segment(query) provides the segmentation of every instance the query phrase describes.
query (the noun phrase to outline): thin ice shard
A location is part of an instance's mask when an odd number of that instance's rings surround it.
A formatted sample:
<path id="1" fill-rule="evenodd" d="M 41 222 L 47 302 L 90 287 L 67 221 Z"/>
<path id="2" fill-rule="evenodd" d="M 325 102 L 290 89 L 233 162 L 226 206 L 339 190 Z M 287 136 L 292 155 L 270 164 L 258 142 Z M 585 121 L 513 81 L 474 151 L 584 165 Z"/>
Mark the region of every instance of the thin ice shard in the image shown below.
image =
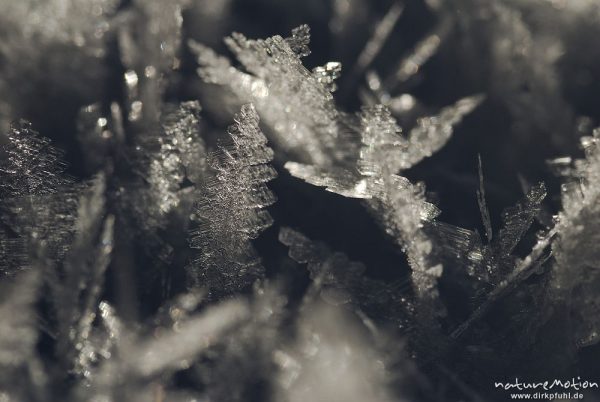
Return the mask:
<path id="1" fill-rule="evenodd" d="M 497 241 L 493 245 L 497 250 L 497 254 L 503 256 L 510 255 L 527 230 L 529 229 L 534 219 L 539 213 L 541 208 L 540 206 L 546 195 L 546 189 L 544 183 L 540 183 L 530 189 L 525 198 L 514 206 L 503 211 L 502 216 L 502 220 L 503 224 L 499 232 Z"/>
<path id="2" fill-rule="evenodd" d="M 207 287 L 213 292 L 226 293 L 233 292 L 249 285 L 263 274 L 263 269 L 259 259 L 250 241 L 272 224 L 272 218 L 264 208 L 274 203 L 276 199 L 273 193 L 267 188 L 266 183 L 276 177 L 276 171 L 267 164 L 273 159 L 273 152 L 267 145 L 267 140 L 258 127 L 259 117 L 252 105 L 244 105 L 241 110 L 235 117 L 235 124 L 229 127 L 230 144 L 221 144 L 216 152 L 210 155 L 209 164 L 215 172 L 214 178 L 208 181 L 204 190 L 203 197 L 198 204 L 197 213 L 201 221 L 198 229 L 194 231 L 191 241 L 192 247 L 200 249 L 201 253 L 198 259 L 189 269 L 195 284 Z"/>
<path id="3" fill-rule="evenodd" d="M 443 108 L 438 115 L 429 117 L 423 117 L 417 120 L 417 125 L 410 132 L 408 136 L 408 148 L 406 152 L 402 154 L 403 158 L 401 163 L 403 170 L 413 166 L 425 158 L 430 156 L 437 152 L 447 143 L 451 136 L 455 125 L 461 122 L 463 118 L 474 110 L 484 99 L 482 95 L 478 95 L 461 99 L 453 105 Z"/>
<path id="4" fill-rule="evenodd" d="M 398 86 L 405 83 L 420 71 L 425 63 L 437 52 L 442 41 L 447 36 L 451 26 L 450 19 L 444 19 L 434 32 L 419 41 L 409 55 L 405 57 L 399 62 L 394 74 L 385 79 L 385 88 L 392 90 Z"/>
<path id="5" fill-rule="evenodd" d="M 392 32 L 403 12 L 404 6 L 399 2 L 394 2 L 386 14 L 376 26 L 372 36 L 367 43 L 358 57 L 356 63 L 350 73 L 350 80 L 354 81 L 365 71 L 366 71 L 376 57 L 380 52 L 389 36 Z"/>
<path id="6" fill-rule="evenodd" d="M 407 180 L 398 176 L 384 177 L 385 196 L 369 202 L 369 206 L 380 220 L 388 233 L 392 236 L 407 256 L 411 271 L 412 281 L 420 308 L 419 313 L 423 322 L 431 323 L 436 316 L 441 316 L 445 314 L 445 308 L 439 298 L 437 283 L 443 272 L 443 266 L 438 261 L 433 252 L 433 244 L 427 232 L 423 230 L 423 222 L 431 220 L 438 214 L 437 209 L 431 211 L 430 204 L 425 201 L 423 186 L 414 185 Z M 395 178 L 400 178 L 403 185 L 399 185 Z"/>
<path id="7" fill-rule="evenodd" d="M 483 171 L 481 159 L 481 155 L 478 155 L 478 162 L 479 184 L 479 188 L 477 191 L 477 200 L 485 230 L 485 232 L 488 242 L 492 241 L 493 235 L 490 216 L 488 208 L 486 202 L 485 193 L 485 189 L 483 175 Z"/>
<path id="8" fill-rule="evenodd" d="M 239 301 L 228 301 L 210 308 L 206 312 L 193 316 L 179 324 L 176 329 L 163 333 L 155 339 L 149 339 L 141 343 L 132 350 L 126 352 L 131 356 L 127 363 L 129 373 L 143 377 L 149 377 L 173 369 L 185 366 L 187 361 L 212 345 L 220 341 L 220 337 L 227 331 L 247 317 L 249 312 L 247 305 Z"/>
<path id="9" fill-rule="evenodd" d="M 326 188 L 326 190 L 349 198 L 369 199 L 373 197 L 374 192 L 371 188 L 370 182 L 362 178 L 357 174 L 342 168 L 327 168 L 323 169 L 318 167 L 292 162 L 287 162 L 284 167 L 289 171 L 291 175 L 313 185 Z"/>

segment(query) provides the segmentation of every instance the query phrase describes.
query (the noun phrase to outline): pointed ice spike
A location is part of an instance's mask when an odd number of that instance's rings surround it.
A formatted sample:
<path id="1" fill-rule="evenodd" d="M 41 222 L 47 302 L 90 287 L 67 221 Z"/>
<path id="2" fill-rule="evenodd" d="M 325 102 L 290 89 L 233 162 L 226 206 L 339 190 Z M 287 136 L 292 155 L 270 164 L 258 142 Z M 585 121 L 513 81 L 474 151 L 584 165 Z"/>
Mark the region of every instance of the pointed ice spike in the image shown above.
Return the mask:
<path id="1" fill-rule="evenodd" d="M 353 83 L 366 71 L 375 58 L 380 52 L 389 36 L 393 30 L 404 10 L 404 6 L 398 2 L 394 2 L 382 20 L 378 23 L 372 36 L 363 49 L 349 75 L 348 82 Z"/>
<path id="2" fill-rule="evenodd" d="M 477 199 L 486 235 L 488 242 L 491 242 L 493 234 L 492 229 L 490 216 L 489 211 L 487 207 L 485 195 L 485 189 L 481 156 L 482 155 L 478 154 L 478 166 L 479 184 L 479 188 L 477 191 Z"/>

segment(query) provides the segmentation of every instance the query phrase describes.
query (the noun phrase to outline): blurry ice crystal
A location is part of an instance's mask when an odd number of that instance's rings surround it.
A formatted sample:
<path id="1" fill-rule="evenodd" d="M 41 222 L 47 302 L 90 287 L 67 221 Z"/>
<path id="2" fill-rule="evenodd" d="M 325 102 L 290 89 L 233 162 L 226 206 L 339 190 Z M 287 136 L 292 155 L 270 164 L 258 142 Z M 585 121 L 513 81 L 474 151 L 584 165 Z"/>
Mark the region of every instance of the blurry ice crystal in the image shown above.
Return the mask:
<path id="1" fill-rule="evenodd" d="M 600 277 L 597 272 L 600 261 L 600 253 L 599 249 L 600 235 L 596 228 L 600 225 L 600 130 L 596 129 L 592 137 L 582 137 L 582 145 L 585 151 L 585 159 L 576 161 L 574 173 L 568 186 L 563 187 L 562 202 L 562 210 L 558 216 L 558 235 L 552 247 L 556 262 L 552 274 L 552 286 L 560 304 L 567 303 L 570 313 L 577 316 L 571 336 L 580 347 L 597 343 L 600 339 L 600 323 L 599 319 L 600 303 L 596 290 Z"/>
<path id="2" fill-rule="evenodd" d="M 300 324 L 296 342 L 286 355 L 285 359 L 278 359 L 281 366 L 279 398 L 292 402 L 297 402 L 309 400 L 322 402 L 329 401 L 375 401 L 380 402 L 396 400 L 387 386 L 388 374 L 382 361 L 384 357 L 379 355 L 359 329 L 355 322 L 339 311 L 315 302 L 300 318 Z M 286 363 L 289 359 L 293 363 Z"/>
<path id="3" fill-rule="evenodd" d="M 72 235 L 79 194 L 84 186 L 75 183 L 71 177 L 64 173 L 66 166 L 62 158 L 62 152 L 50 144 L 50 140 L 41 136 L 33 130 L 30 123 L 22 121 L 13 125 L 7 134 L 8 142 L 0 146 L 4 156 L 0 161 L 0 207 L 3 213 L 1 219 L 7 225 L 27 244 L 40 242 L 51 257 L 62 257 L 68 248 L 68 241 Z"/>
<path id="4" fill-rule="evenodd" d="M 376 321 L 383 320 L 391 321 L 400 328 L 408 326 L 408 318 L 412 313 L 413 307 L 406 297 L 393 286 L 382 281 L 369 278 L 364 275 L 366 268 L 362 263 L 352 261 L 343 253 L 331 251 L 327 246 L 321 243 L 312 241 L 302 234 L 289 228 L 283 227 L 279 233 L 279 241 L 289 247 L 289 256 L 300 264 L 306 264 L 311 278 L 313 282 L 304 301 L 305 307 L 311 303 L 316 302 L 314 296 L 319 295 L 322 300 L 334 306 L 345 305 L 352 311 L 362 311 Z"/>
<path id="5" fill-rule="evenodd" d="M 0 367 L 7 370 L 2 373 L 9 373 L 25 363 L 35 355 L 35 346 L 37 339 L 37 330 L 35 322 L 34 305 L 37 299 L 38 287 L 40 283 L 39 272 L 33 270 L 19 275 L 14 281 L 4 283 L 5 287 L 0 305 L 0 325 L 3 329 L 0 336 Z M 9 284 L 11 289 L 7 291 Z"/>
<path id="6" fill-rule="evenodd" d="M 11 120 L 20 117 L 25 110 L 29 110 L 33 107 L 42 108 L 32 99 L 33 93 L 32 88 L 42 83 L 48 86 L 48 92 L 63 93 L 69 96 L 88 98 L 94 94 L 99 96 L 102 92 L 101 79 L 106 76 L 106 66 L 101 62 L 107 51 L 107 33 L 111 27 L 111 17 L 120 3 L 116 0 L 51 0 L 41 2 L 30 0 L 16 2 L 5 0 L 0 3 L 1 10 L 0 24 L 3 28 L 2 46 L 0 46 L 0 58 L 11 61 L 0 66 L 0 129 L 4 131 Z M 36 84 L 32 86 L 21 84 L 25 81 Z"/>

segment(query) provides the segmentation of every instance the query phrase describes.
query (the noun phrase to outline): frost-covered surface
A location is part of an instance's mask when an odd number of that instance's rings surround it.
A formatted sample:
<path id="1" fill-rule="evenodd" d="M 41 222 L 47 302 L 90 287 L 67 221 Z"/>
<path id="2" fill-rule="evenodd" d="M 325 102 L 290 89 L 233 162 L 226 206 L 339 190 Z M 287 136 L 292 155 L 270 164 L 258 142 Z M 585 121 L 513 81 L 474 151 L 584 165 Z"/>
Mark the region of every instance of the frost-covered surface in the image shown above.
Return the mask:
<path id="1" fill-rule="evenodd" d="M 494 387 L 495 381 L 569 379 L 599 381 L 600 287 L 600 137 L 597 98 L 600 88 L 600 52 L 592 44 L 600 32 L 600 7 L 594 0 L 419 0 L 410 2 L 353 0 L 201 0 L 0 0 L 0 397 L 0 401 L 379 401 L 501 401 L 509 395 Z M 587 401 L 599 398 L 596 389 L 582 391 Z"/>

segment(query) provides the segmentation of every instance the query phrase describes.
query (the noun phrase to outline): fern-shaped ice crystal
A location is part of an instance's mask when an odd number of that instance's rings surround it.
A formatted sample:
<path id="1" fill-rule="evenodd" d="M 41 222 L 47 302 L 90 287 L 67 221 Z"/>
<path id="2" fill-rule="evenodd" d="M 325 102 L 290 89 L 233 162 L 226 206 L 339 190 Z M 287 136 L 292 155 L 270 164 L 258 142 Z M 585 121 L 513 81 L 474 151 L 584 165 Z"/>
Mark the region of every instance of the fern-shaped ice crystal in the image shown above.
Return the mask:
<path id="1" fill-rule="evenodd" d="M 267 140 L 258 127 L 259 117 L 252 104 L 243 106 L 240 112 L 235 117 L 235 123 L 229 128 L 228 133 L 231 139 L 231 144 L 221 144 L 216 152 L 209 156 L 209 164 L 215 171 L 215 177 L 207 182 L 197 209 L 201 222 L 198 229 L 194 232 L 191 243 L 192 247 L 200 249 L 200 257 L 190 268 L 195 283 L 211 290 L 227 293 L 245 287 L 261 276 L 263 268 L 250 240 L 256 238 L 264 230 L 272 224 L 272 218 L 264 208 L 274 203 L 276 199 L 265 183 L 276 177 L 276 171 L 267 164 L 273 159 L 273 152 L 267 145 Z"/>

